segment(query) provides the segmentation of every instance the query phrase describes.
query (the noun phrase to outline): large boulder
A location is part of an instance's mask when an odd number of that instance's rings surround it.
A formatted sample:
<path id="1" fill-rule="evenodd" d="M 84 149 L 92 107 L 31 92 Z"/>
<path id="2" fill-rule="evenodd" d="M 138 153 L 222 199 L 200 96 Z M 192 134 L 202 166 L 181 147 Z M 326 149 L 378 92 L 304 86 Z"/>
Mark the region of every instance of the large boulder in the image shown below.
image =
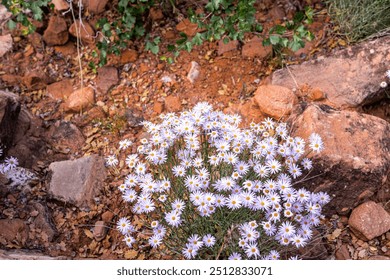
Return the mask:
<path id="1" fill-rule="evenodd" d="M 70 160 L 51 163 L 49 169 L 51 172 L 51 179 L 48 188 L 48 193 L 54 198 L 65 203 L 69 203 L 84 208 L 91 208 L 95 203 L 94 198 L 96 197 L 103 186 L 103 183 L 106 177 L 106 172 L 104 164 L 104 159 L 96 155 L 92 155 L 74 160 Z"/>
<path id="2" fill-rule="evenodd" d="M 21 107 L 20 100 L 18 96 L 10 92 L 0 91 L 0 146 L 3 150 L 7 150 L 11 145 L 13 141 L 14 135 L 16 131 L 18 118 L 20 113 Z"/>
<path id="3" fill-rule="evenodd" d="M 322 90 L 327 97 L 327 104 L 335 108 L 356 108 L 375 101 L 385 96 L 385 91 L 380 85 L 385 78 L 385 73 L 388 68 L 388 62 L 390 59 L 390 36 L 386 36 L 375 40 L 365 42 L 343 50 L 334 52 L 331 56 L 327 57 L 321 56 L 316 59 L 305 62 L 300 65 L 289 66 L 289 69 L 283 69 L 273 73 L 271 81 L 272 85 L 279 85 L 298 90 L 305 84 L 313 88 L 318 88 Z"/>
<path id="4" fill-rule="evenodd" d="M 293 135 L 300 136 L 307 139 L 312 132 L 320 134 L 326 147 L 321 153 L 308 155 L 314 158 L 316 166 L 311 176 L 301 185 L 313 191 L 327 191 L 332 197 L 332 201 L 323 209 L 329 214 L 346 214 L 358 204 L 377 193 L 385 184 L 390 165 L 390 124 L 382 119 L 372 116 L 349 111 L 337 111 L 326 105 L 310 105 L 293 121 L 292 130 Z"/>
<path id="5" fill-rule="evenodd" d="M 3 149 L 3 155 L 18 157 L 19 165 L 27 168 L 31 168 L 34 162 L 45 157 L 46 153 L 46 144 L 44 139 L 42 136 L 42 129 L 41 122 L 38 118 L 34 118 L 26 109 L 21 106 L 19 96 L 9 92 L 0 91 L 0 142 Z"/>

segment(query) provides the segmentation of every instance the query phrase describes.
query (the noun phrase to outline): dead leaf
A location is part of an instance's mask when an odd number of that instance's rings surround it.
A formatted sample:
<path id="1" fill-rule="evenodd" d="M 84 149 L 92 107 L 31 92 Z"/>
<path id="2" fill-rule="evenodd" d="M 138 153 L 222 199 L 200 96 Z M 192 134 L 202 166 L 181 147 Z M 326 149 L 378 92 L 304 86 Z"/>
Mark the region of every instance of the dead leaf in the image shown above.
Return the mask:
<path id="1" fill-rule="evenodd" d="M 95 238 L 94 237 L 93 234 L 90 230 L 86 229 L 84 229 L 84 232 L 87 237 L 91 239 Z"/>
<path id="2" fill-rule="evenodd" d="M 136 229 L 140 229 L 144 224 L 142 220 L 137 216 L 135 214 L 134 219 L 134 225 Z"/>
<path id="3" fill-rule="evenodd" d="M 98 243 L 94 240 L 89 244 L 88 248 L 92 251 L 95 251 L 96 247 L 97 249 Z"/>
<path id="4" fill-rule="evenodd" d="M 338 44 L 342 46 L 347 46 L 347 42 L 346 41 L 342 39 L 338 39 Z"/>
<path id="5" fill-rule="evenodd" d="M 77 215 L 77 219 L 80 219 L 89 215 L 89 213 L 87 212 L 79 212 Z"/>
<path id="6" fill-rule="evenodd" d="M 340 229 L 336 229 L 336 230 L 331 233 L 333 234 L 329 234 L 327 237 L 329 241 L 332 241 L 338 238 L 342 232 L 342 230 Z"/>
<path id="7" fill-rule="evenodd" d="M 96 133 L 100 130 L 98 127 L 94 127 L 96 128 L 93 128 L 85 133 L 85 136 L 88 137 L 89 137 Z"/>
<path id="8" fill-rule="evenodd" d="M 125 255 L 125 259 L 133 260 L 134 259 L 138 256 L 138 251 L 132 250 L 128 250 L 130 251 L 125 252 L 124 257 Z"/>

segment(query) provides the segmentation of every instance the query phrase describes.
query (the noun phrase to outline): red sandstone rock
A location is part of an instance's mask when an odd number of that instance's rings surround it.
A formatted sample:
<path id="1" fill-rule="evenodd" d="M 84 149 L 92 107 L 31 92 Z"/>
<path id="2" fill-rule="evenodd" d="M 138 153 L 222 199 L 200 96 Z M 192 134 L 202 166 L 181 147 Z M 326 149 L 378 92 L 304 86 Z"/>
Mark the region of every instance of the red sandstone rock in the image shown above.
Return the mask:
<path id="1" fill-rule="evenodd" d="M 222 39 L 218 42 L 218 55 L 221 55 L 228 52 L 233 51 L 238 49 L 239 44 L 238 40 L 231 40 L 227 43 L 225 44 Z"/>
<path id="2" fill-rule="evenodd" d="M 194 36 L 200 31 L 197 24 L 196 23 L 192 23 L 189 19 L 186 18 L 177 25 L 176 28 L 179 32 L 182 32 L 186 34 L 187 36 L 192 37 Z"/>
<path id="3" fill-rule="evenodd" d="M 85 110 L 92 107 L 95 102 L 95 98 L 94 91 L 91 87 L 85 87 L 85 88 L 74 91 L 68 98 L 64 104 L 64 107 L 65 111 L 79 112 L 83 110 Z"/>
<path id="4" fill-rule="evenodd" d="M 289 89 L 284 87 L 279 86 L 267 85 L 259 86 L 254 95 L 254 99 L 257 104 L 262 112 L 266 115 L 278 120 L 284 117 L 289 116 L 292 111 L 294 105 L 298 104 L 298 99 L 296 95 Z"/>
<path id="5" fill-rule="evenodd" d="M 97 86 L 97 89 L 103 94 L 107 94 L 108 92 L 111 88 L 119 83 L 119 76 L 118 71 L 115 67 L 111 66 L 106 66 L 98 69 L 98 74 L 96 82 Z"/>
<path id="6" fill-rule="evenodd" d="M 380 205 L 372 201 L 368 201 L 360 205 L 353 210 L 351 214 L 348 222 L 351 229 L 356 236 L 360 239 L 367 241 L 379 236 L 386 232 L 390 230 L 390 214 Z"/>
<path id="7" fill-rule="evenodd" d="M 60 99 L 65 100 L 72 94 L 73 90 L 73 84 L 71 80 L 67 79 L 61 81 L 53 83 L 47 86 L 47 94 L 51 97 L 55 99 Z"/>
<path id="8" fill-rule="evenodd" d="M 311 133 L 318 133 L 322 137 L 325 149 L 319 154 L 313 153 L 309 156 L 315 159 L 316 171 L 312 179 L 307 180 L 303 186 L 313 191 L 326 191 L 332 196 L 331 202 L 324 207 L 324 214 L 346 214 L 358 204 L 360 199 L 367 199 L 367 195 L 375 193 L 381 188 L 386 179 L 390 161 L 390 141 L 390 124 L 384 120 L 373 116 L 350 111 L 337 111 L 326 105 L 310 105 L 297 117 L 293 117 L 292 135 L 308 139 Z"/>
<path id="9" fill-rule="evenodd" d="M 255 37 L 257 38 L 254 38 L 250 41 L 244 44 L 243 48 L 242 49 L 242 56 L 246 57 L 251 58 L 257 57 L 261 59 L 265 58 L 270 54 L 272 50 L 272 46 L 263 46 L 262 41 L 262 40 L 263 39 Z"/>
<path id="10" fill-rule="evenodd" d="M 72 24 L 69 29 L 69 33 L 73 36 L 80 39 L 83 42 L 87 44 L 91 44 L 95 42 L 94 35 L 95 37 L 95 32 L 91 25 L 87 22 L 78 20 Z"/>
<path id="11" fill-rule="evenodd" d="M 68 41 L 69 37 L 68 30 L 66 22 L 62 17 L 58 16 L 51 16 L 49 20 L 48 26 L 44 33 L 43 38 L 47 45 L 52 46 L 59 45 L 63 45 Z"/>
<path id="12" fill-rule="evenodd" d="M 166 111 L 171 112 L 176 112 L 181 110 L 181 105 L 180 98 L 176 96 L 169 96 L 165 98 L 165 107 Z"/>

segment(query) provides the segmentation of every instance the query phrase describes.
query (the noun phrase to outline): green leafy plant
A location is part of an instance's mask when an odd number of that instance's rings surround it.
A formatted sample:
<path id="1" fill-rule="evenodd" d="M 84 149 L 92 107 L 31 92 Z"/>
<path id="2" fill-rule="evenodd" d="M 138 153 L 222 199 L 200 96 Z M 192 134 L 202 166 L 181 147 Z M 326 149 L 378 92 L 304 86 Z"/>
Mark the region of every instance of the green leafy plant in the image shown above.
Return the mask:
<path id="1" fill-rule="evenodd" d="M 100 59 L 99 66 L 104 66 L 107 62 L 107 56 L 110 54 L 115 54 L 119 55 L 122 49 L 126 48 L 130 40 L 142 38 L 145 34 L 145 29 L 143 17 L 150 9 L 154 5 L 154 1 L 146 0 L 120 0 L 117 7 L 118 11 L 121 16 L 117 20 L 110 22 L 105 18 L 101 18 L 96 25 L 103 35 L 103 39 L 97 43 L 97 47 L 100 53 Z M 146 43 L 146 48 L 154 53 L 158 53 L 158 47 L 159 39 L 155 39 Z"/>
<path id="2" fill-rule="evenodd" d="M 150 51 L 154 54 L 158 54 L 159 50 L 159 44 L 161 41 L 160 37 L 156 37 L 151 41 L 147 40 L 145 48 L 145 50 Z"/>
<path id="3" fill-rule="evenodd" d="M 273 27 L 268 34 L 262 34 L 263 28 L 257 21 L 255 17 L 256 9 L 254 5 L 256 0 L 211 0 L 205 4 L 203 13 L 196 13 L 190 6 L 186 15 L 190 21 L 197 24 L 199 32 L 192 37 L 188 37 L 185 33 L 180 33 L 180 38 L 173 44 L 167 46 L 168 51 L 173 52 L 173 57 L 162 56 L 161 59 L 172 63 L 182 50 L 190 52 L 196 46 L 202 45 L 206 41 L 223 40 L 224 44 L 232 40 L 244 41 L 246 33 L 252 33 L 263 38 L 263 45 L 272 45 L 275 55 L 282 55 L 286 47 L 295 51 L 304 46 L 306 40 L 311 40 L 314 36 L 306 29 L 305 25 L 311 23 L 313 16 L 313 11 L 308 9 L 295 15 L 294 19 Z M 93 53 L 94 57 L 99 57 L 98 65 L 91 61 L 89 65 L 95 72 L 97 66 L 101 67 L 107 63 L 108 55 L 113 54 L 119 55 L 123 49 L 127 48 L 130 41 L 144 39 L 144 46 L 145 50 L 157 55 L 160 51 L 161 37 L 152 38 L 149 34 L 145 36 L 146 32 L 146 20 L 149 12 L 156 2 L 152 0 L 119 0 L 114 12 L 118 12 L 120 16 L 115 19 L 100 18 L 95 26 L 103 37 L 96 45 L 98 51 Z M 30 13 L 35 20 L 41 20 L 43 15 L 43 8 L 48 6 L 50 0 L 29 1 L 13 0 L 2 0 L 3 4 L 16 16 L 7 23 L 11 29 L 16 27 L 16 21 L 27 27 L 23 32 L 27 34 L 33 32 L 35 28 L 29 19 Z M 172 6 L 174 12 L 178 11 L 175 6 L 178 1 L 171 0 L 166 3 Z"/>
<path id="4" fill-rule="evenodd" d="M 178 51 L 183 50 L 191 51 L 195 45 L 200 45 L 205 41 L 211 41 L 223 39 L 223 43 L 227 43 L 231 40 L 238 40 L 243 41 L 245 34 L 252 33 L 263 38 L 263 46 L 272 45 L 274 55 L 283 56 L 285 48 L 295 51 L 305 46 L 305 41 L 310 41 L 315 37 L 305 26 L 312 23 L 314 13 L 312 9 L 308 7 L 304 11 L 300 11 L 295 14 L 293 20 L 287 21 L 282 24 L 273 26 L 268 33 L 264 35 L 262 25 L 257 22 L 255 18 L 255 14 L 256 10 L 254 6 L 256 1 L 252 0 L 242 0 L 237 2 L 229 0 L 211 0 L 205 7 L 208 14 L 203 13 L 197 14 L 190 10 L 189 15 L 191 21 L 197 24 L 200 30 L 191 40 L 184 33 L 180 34 L 182 38 L 176 42 L 176 46 L 171 47 L 174 51 L 175 55 L 178 55 Z"/>
<path id="5" fill-rule="evenodd" d="M 14 18 L 8 21 L 8 27 L 11 29 L 15 29 L 18 21 L 20 23 L 27 28 L 22 29 L 22 34 L 25 35 L 29 34 L 35 31 L 35 27 L 31 21 L 31 16 L 35 20 L 41 21 L 43 17 L 43 9 L 49 5 L 50 0 L 27 1 L 19 0 L 2 0 L 1 2 L 14 16 Z"/>
<path id="6" fill-rule="evenodd" d="M 172 48 L 177 56 L 180 50 L 191 51 L 195 45 L 200 45 L 205 41 L 213 41 L 222 39 L 226 44 L 231 40 L 243 40 L 246 33 L 251 32 L 262 32 L 262 26 L 258 23 L 256 21 L 254 16 L 256 11 L 254 5 L 256 1 L 254 0 L 242 0 L 237 2 L 230 0 L 212 0 L 205 5 L 205 13 L 196 14 L 191 8 L 188 12 L 190 21 L 198 25 L 200 32 L 190 39 L 183 33 L 179 34 L 183 37 L 175 43 L 177 44 Z"/>
<path id="7" fill-rule="evenodd" d="M 263 43 L 265 46 L 272 45 L 274 53 L 279 55 L 283 55 L 283 49 L 288 48 L 295 52 L 296 51 L 305 46 L 305 40 L 310 41 L 314 38 L 313 34 L 305 27 L 305 24 L 311 24 L 313 20 L 313 10 L 309 8 L 306 8 L 305 11 L 301 11 L 297 12 L 292 20 L 288 21 L 281 25 L 276 25 L 270 29 L 268 37 L 264 39 Z"/>

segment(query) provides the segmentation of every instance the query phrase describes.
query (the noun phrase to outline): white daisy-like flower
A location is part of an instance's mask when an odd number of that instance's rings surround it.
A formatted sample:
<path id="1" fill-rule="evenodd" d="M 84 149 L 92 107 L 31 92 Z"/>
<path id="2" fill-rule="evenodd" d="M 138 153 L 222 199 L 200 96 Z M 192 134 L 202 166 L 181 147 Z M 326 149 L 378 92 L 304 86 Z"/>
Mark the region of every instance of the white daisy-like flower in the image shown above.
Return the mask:
<path id="1" fill-rule="evenodd" d="M 125 235 L 124 239 L 123 240 L 129 248 L 132 248 L 133 243 L 135 242 L 135 238 L 133 236 L 129 235 Z"/>
<path id="2" fill-rule="evenodd" d="M 294 226 L 293 226 L 291 222 L 287 221 L 285 222 L 284 222 L 280 225 L 278 230 L 280 235 L 283 237 L 290 237 L 295 234 L 296 231 Z"/>
<path id="3" fill-rule="evenodd" d="M 245 251 L 245 252 L 248 258 L 254 257 L 256 259 L 260 256 L 260 252 L 258 248 L 256 243 L 250 243 L 246 246 Z"/>
<path id="4" fill-rule="evenodd" d="M 389 80 L 390 78 L 390 69 L 386 71 L 386 75 Z"/>
<path id="5" fill-rule="evenodd" d="M 121 140 L 119 143 L 119 149 L 122 150 L 126 149 L 132 145 L 133 144 L 131 140 L 127 139 L 123 139 L 125 140 Z"/>
<path id="6" fill-rule="evenodd" d="M 227 198 L 226 205 L 229 209 L 237 209 L 241 207 L 242 201 L 241 196 L 238 194 L 232 194 Z"/>
<path id="7" fill-rule="evenodd" d="M 254 210 L 268 210 L 271 206 L 271 202 L 268 197 L 262 196 L 258 196 L 254 199 L 253 206 Z"/>
<path id="8" fill-rule="evenodd" d="M 138 175 L 143 174 L 147 173 L 146 172 L 146 165 L 143 163 L 139 162 L 135 167 L 135 171 Z"/>
<path id="9" fill-rule="evenodd" d="M 153 235 L 153 236 L 149 238 L 149 244 L 150 244 L 152 248 L 156 248 L 162 244 L 162 237 L 158 235 Z"/>
<path id="10" fill-rule="evenodd" d="M 197 251 L 192 244 L 186 244 L 186 246 L 182 251 L 182 253 L 186 259 L 190 259 L 194 258 L 197 254 Z"/>
<path id="11" fill-rule="evenodd" d="M 310 200 L 310 192 L 303 188 L 302 188 L 297 191 L 297 200 L 301 202 L 305 202 Z"/>
<path id="12" fill-rule="evenodd" d="M 174 176 L 178 177 L 182 177 L 185 176 L 185 168 L 183 166 L 179 165 L 178 166 L 174 166 L 172 169 Z"/>
<path id="13" fill-rule="evenodd" d="M 277 260 L 281 257 L 280 256 L 279 252 L 275 250 L 271 250 L 269 254 L 269 260 Z"/>
<path id="14" fill-rule="evenodd" d="M 274 159 L 273 160 L 269 160 L 266 164 L 266 165 L 269 169 L 272 175 L 273 174 L 277 173 L 281 170 L 282 166 L 278 160 Z"/>
<path id="15" fill-rule="evenodd" d="M 168 224 L 174 227 L 178 227 L 180 225 L 181 221 L 180 215 L 176 212 L 178 211 L 171 211 L 165 215 L 165 219 Z"/>
<path id="16" fill-rule="evenodd" d="M 291 164 L 289 168 L 289 172 L 293 178 L 296 178 L 302 175 L 302 172 L 298 165 L 294 164 Z"/>
<path id="17" fill-rule="evenodd" d="M 137 198 L 138 197 L 136 191 L 132 189 L 127 189 L 122 196 L 125 201 L 128 202 L 134 202 Z"/>
<path id="18" fill-rule="evenodd" d="M 237 252 L 233 252 L 229 257 L 228 260 L 241 260 L 242 258 L 242 256 L 238 253 Z"/>
<path id="19" fill-rule="evenodd" d="M 267 118 L 262 122 L 265 126 L 265 127 L 269 129 L 273 129 L 274 127 L 274 120 L 273 122 L 272 118 Z"/>
<path id="20" fill-rule="evenodd" d="M 185 205 L 184 201 L 180 199 L 176 199 L 171 205 L 174 210 L 181 212 L 184 210 L 185 206 Z"/>
<path id="21" fill-rule="evenodd" d="M 188 241 L 188 244 L 190 244 L 194 247 L 193 248 L 197 250 L 201 248 L 203 245 L 204 244 L 201 237 L 199 235 L 195 234 L 194 234 L 190 236 L 187 241 Z"/>
<path id="22" fill-rule="evenodd" d="M 120 184 L 118 187 L 118 188 L 122 193 L 126 193 L 125 192 L 127 189 L 127 185 L 125 184 Z"/>
<path id="23" fill-rule="evenodd" d="M 304 247 L 307 243 L 307 239 L 298 234 L 294 235 L 293 235 L 290 240 L 291 240 L 292 244 L 296 246 L 297 248 Z"/>
<path id="24" fill-rule="evenodd" d="M 307 158 L 306 158 L 304 159 L 303 159 L 301 163 L 304 169 L 308 170 L 312 169 L 313 165 L 311 160 Z"/>
<path id="25" fill-rule="evenodd" d="M 128 233 L 128 232 L 131 228 L 131 226 L 130 222 L 127 218 L 123 217 L 119 219 L 117 223 L 117 229 L 124 235 Z"/>
<path id="26" fill-rule="evenodd" d="M 159 224 L 160 223 L 156 220 L 155 220 L 151 222 L 151 227 L 153 228 L 157 228 Z"/>
<path id="27" fill-rule="evenodd" d="M 210 234 L 208 234 L 204 236 L 202 240 L 203 240 L 205 246 L 207 247 L 211 247 L 215 244 L 216 240 L 216 238 Z"/>
<path id="28" fill-rule="evenodd" d="M 118 165 L 119 162 L 115 155 L 111 155 L 107 157 L 106 158 L 106 164 L 107 166 L 112 167 Z"/>
<path id="29" fill-rule="evenodd" d="M 158 225 L 157 227 L 153 229 L 153 234 L 156 235 L 161 236 L 159 237 L 164 237 L 166 232 L 166 228 L 162 225 Z"/>
<path id="30" fill-rule="evenodd" d="M 226 205 L 226 198 L 222 195 L 217 195 L 216 194 L 215 199 L 214 205 L 217 207 L 221 207 Z"/>

